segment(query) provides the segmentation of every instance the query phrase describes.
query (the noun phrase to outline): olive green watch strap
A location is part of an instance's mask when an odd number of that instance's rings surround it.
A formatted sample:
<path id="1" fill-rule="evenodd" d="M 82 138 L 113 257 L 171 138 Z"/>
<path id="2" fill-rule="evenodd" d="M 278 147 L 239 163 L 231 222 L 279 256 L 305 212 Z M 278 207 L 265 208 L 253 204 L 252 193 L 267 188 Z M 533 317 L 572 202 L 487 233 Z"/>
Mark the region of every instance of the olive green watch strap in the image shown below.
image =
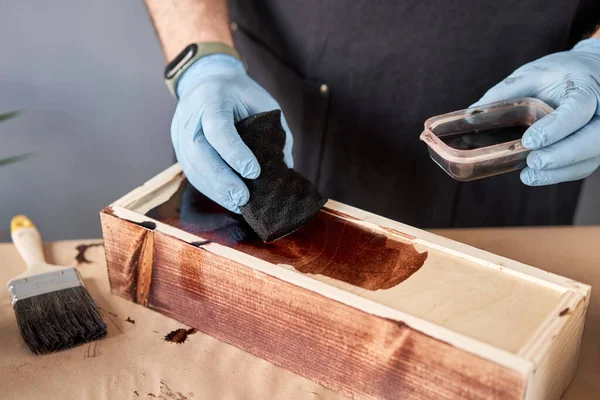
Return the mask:
<path id="1" fill-rule="evenodd" d="M 176 89 L 179 79 L 187 69 L 197 60 L 203 57 L 214 54 L 224 54 L 232 56 L 243 62 L 245 66 L 244 61 L 237 51 L 232 47 L 220 42 L 203 42 L 201 43 L 193 43 L 188 46 L 172 61 L 166 67 L 164 73 L 165 82 L 171 94 L 178 100 Z"/>

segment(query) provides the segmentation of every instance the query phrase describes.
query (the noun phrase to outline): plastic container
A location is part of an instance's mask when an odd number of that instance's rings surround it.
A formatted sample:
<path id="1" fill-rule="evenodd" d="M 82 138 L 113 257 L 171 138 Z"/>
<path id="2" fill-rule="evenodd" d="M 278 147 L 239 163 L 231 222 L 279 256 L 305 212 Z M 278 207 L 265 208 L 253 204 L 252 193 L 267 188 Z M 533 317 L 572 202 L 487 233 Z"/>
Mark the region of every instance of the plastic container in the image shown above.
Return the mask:
<path id="1" fill-rule="evenodd" d="M 432 117 L 425 122 L 425 129 L 420 137 L 429 147 L 430 157 L 453 178 L 460 181 L 469 181 L 500 174 L 523 168 L 526 164 L 526 158 L 529 151 L 521 143 L 522 135 L 528 127 L 541 118 L 554 110 L 542 101 L 532 98 L 517 98 Z"/>

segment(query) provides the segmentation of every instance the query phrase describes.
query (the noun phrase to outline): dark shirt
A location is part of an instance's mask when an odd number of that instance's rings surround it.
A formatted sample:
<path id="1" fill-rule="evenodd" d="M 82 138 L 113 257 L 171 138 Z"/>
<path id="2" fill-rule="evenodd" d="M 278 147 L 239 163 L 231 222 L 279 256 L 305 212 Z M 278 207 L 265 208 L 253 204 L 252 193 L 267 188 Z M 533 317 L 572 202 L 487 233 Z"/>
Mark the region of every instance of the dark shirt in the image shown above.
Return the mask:
<path id="1" fill-rule="evenodd" d="M 425 120 L 429 117 L 467 107 L 519 66 L 548 54 L 569 49 L 600 21 L 600 1 L 549 0 L 407 0 L 397 1 L 357 0 L 230 0 L 231 14 L 238 27 L 234 34 L 236 44 L 248 63 L 250 74 L 279 101 L 293 133 L 295 168 L 318 185 L 320 191 L 331 198 L 421 228 L 442 227 L 571 224 L 582 182 L 572 182 L 533 188 L 522 185 L 517 172 L 465 183 L 454 181 L 429 158 L 426 145 L 418 140 Z"/>

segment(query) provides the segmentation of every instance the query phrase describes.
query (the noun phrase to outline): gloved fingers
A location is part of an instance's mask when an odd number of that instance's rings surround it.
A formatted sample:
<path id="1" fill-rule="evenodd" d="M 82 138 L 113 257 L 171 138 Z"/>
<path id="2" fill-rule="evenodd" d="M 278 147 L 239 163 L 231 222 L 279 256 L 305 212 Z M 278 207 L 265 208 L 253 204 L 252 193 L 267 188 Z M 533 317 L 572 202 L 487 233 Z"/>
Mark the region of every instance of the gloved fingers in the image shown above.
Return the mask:
<path id="1" fill-rule="evenodd" d="M 281 113 L 282 126 L 286 133 L 286 140 L 283 151 L 284 153 L 284 161 L 289 168 L 294 168 L 294 163 L 292 154 L 293 142 L 293 137 L 284 115 Z"/>
<path id="2" fill-rule="evenodd" d="M 176 154 L 179 162 L 187 178 L 195 188 L 215 202 L 233 212 L 240 213 L 239 207 L 245 205 L 250 197 L 248 189 L 241 179 L 225 162 L 217 152 L 208 142 L 202 134 L 194 139 L 187 141 L 176 148 Z"/>
<path id="3" fill-rule="evenodd" d="M 550 170 L 535 170 L 530 168 L 526 168 L 521 171 L 521 179 L 524 184 L 531 186 L 541 186 L 554 184 L 564 182 L 578 180 L 585 178 L 592 174 L 600 165 L 600 157 L 597 157 L 564 167 Z"/>
<path id="4" fill-rule="evenodd" d="M 472 104 L 469 108 L 520 97 L 525 97 L 530 96 L 536 92 L 539 89 L 537 81 L 534 76 L 520 69 L 515 72 L 487 91 L 476 103 Z"/>
<path id="5" fill-rule="evenodd" d="M 557 142 L 541 149 L 530 152 L 527 158 L 527 165 L 531 168 L 537 170 L 547 170 L 565 167 L 577 163 L 600 156 L 600 117 L 595 117 L 586 125 L 576 132 Z"/>
<path id="6" fill-rule="evenodd" d="M 597 98 L 591 91 L 584 88 L 574 87 L 572 82 L 568 81 L 566 90 L 558 107 L 551 113 L 533 124 L 525 133 L 522 139 L 522 144 L 526 147 L 533 150 L 548 146 L 561 140 L 586 125 L 592 118 L 596 110 L 597 104 Z"/>
<path id="7" fill-rule="evenodd" d="M 240 137 L 235 127 L 234 122 L 233 109 L 224 109 L 213 107 L 204 111 L 202 119 L 202 129 L 207 141 L 228 164 L 243 177 L 249 179 L 256 179 L 260 174 L 260 166 L 255 156 L 252 152 L 244 143 Z"/>

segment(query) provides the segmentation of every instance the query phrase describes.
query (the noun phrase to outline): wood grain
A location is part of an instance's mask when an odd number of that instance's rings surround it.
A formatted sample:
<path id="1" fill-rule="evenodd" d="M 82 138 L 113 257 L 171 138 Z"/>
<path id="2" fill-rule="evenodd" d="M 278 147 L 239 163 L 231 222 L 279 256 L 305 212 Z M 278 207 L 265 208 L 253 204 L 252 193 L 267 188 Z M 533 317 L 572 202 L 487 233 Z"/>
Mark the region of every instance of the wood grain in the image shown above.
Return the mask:
<path id="1" fill-rule="evenodd" d="M 122 266 L 118 271 L 109 269 L 109 279 L 112 292 L 131 301 L 135 301 L 146 306 L 148 298 L 152 276 L 153 254 L 154 249 L 153 242 L 154 231 L 137 225 L 137 229 L 118 229 L 103 225 L 103 234 L 105 241 L 105 253 L 111 255 L 111 259 Z M 106 208 L 101 214 L 101 219 L 112 214 L 111 208 Z"/>
<path id="2" fill-rule="evenodd" d="M 152 275 L 147 306 L 278 365 L 354 398 L 366 399 L 520 399 L 524 395 L 525 377 L 509 369 L 464 351 L 420 332 L 403 323 L 375 316 L 249 268 L 157 231 L 153 233 Z M 125 243 L 134 243 L 141 249 L 149 232 L 144 228 L 103 212 L 102 224 L 105 235 L 107 260 L 112 291 L 130 300 L 138 301 L 131 284 L 139 270 L 131 260 L 135 250 Z"/>
<path id="3" fill-rule="evenodd" d="M 132 260 L 137 264 L 131 269 L 137 272 L 136 302 L 145 306 L 148 306 L 148 301 L 152 277 L 153 258 L 154 246 L 154 233 L 149 229 L 144 235 L 140 245 L 137 246 L 140 250 L 136 260 Z"/>

